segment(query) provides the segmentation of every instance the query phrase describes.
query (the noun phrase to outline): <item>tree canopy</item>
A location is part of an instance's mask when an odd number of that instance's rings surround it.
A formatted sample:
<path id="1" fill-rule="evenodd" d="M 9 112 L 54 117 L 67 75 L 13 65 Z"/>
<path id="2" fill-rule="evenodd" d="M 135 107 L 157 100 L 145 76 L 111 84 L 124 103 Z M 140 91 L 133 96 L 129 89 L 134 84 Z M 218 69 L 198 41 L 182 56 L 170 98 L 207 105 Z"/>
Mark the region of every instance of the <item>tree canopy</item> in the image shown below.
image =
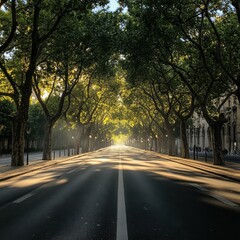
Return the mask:
<path id="1" fill-rule="evenodd" d="M 44 150 L 43 159 L 51 159 L 52 141 L 52 130 L 61 122 L 66 131 L 73 131 L 76 140 L 75 147 L 77 154 L 81 146 L 84 151 L 89 150 L 94 142 L 100 146 L 113 140 L 120 142 L 117 138 L 136 145 L 137 140 L 142 147 L 155 146 L 156 150 L 175 154 L 175 137 L 181 137 L 182 157 L 189 157 L 189 148 L 186 136 L 186 128 L 194 111 L 202 114 L 210 126 L 215 164 L 223 164 L 221 140 L 221 128 L 227 120 L 220 109 L 230 96 L 235 95 L 240 101 L 240 66 L 239 62 L 240 8 L 238 1 L 200 0 L 190 2 L 178 1 L 119 0 L 120 8 L 111 13 L 105 5 L 109 2 L 104 0 L 97 1 L 73 0 L 50 1 L 46 0 L 28 1 L 5 0 L 0 3 L 0 124 L 10 130 L 8 119 L 12 124 L 12 165 L 23 166 L 25 132 L 28 125 L 33 129 L 32 137 L 36 139 L 44 134 L 37 129 L 45 129 Z M 167 141 L 165 146 L 160 144 Z"/>

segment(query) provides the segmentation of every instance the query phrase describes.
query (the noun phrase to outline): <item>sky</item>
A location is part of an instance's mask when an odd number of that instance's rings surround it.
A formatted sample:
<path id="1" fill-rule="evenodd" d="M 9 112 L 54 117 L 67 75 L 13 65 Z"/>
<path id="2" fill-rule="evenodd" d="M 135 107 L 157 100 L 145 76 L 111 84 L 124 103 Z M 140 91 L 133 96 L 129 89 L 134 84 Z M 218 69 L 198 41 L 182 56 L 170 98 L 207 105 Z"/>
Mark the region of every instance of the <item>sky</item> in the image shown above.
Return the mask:
<path id="1" fill-rule="evenodd" d="M 118 0 L 110 0 L 109 7 L 110 5 L 110 11 L 115 11 L 119 6 L 118 2 L 116 1 Z"/>

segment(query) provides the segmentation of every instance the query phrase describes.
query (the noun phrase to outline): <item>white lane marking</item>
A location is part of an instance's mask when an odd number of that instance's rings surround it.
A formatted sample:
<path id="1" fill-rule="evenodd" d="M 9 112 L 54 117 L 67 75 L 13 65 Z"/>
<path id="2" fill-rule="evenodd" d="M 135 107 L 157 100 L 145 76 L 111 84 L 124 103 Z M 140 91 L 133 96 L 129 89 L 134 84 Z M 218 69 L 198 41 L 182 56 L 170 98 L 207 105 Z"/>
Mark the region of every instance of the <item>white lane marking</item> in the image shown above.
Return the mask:
<path id="1" fill-rule="evenodd" d="M 28 193 L 30 194 L 27 194 L 19 198 L 12 202 L 15 203 L 17 203 L 15 204 L 20 203 L 33 196 L 35 194 L 32 193 Z"/>
<path id="2" fill-rule="evenodd" d="M 210 196 L 222 202 L 223 203 L 232 207 L 238 207 L 238 205 L 236 203 L 232 202 L 229 200 L 219 195 L 215 194 L 209 193 L 209 197 Z M 202 191 L 207 192 L 209 191 L 207 189 L 203 187 L 198 184 L 192 183 L 190 183 L 190 185 L 195 187 Z"/>
<path id="3" fill-rule="evenodd" d="M 124 188 L 123 175 L 121 159 L 121 155 L 119 161 L 118 184 L 118 195 L 117 214 L 117 233 L 116 240 L 128 240 L 127 225 L 126 212 L 125 199 Z"/>
<path id="4" fill-rule="evenodd" d="M 69 171 L 65 174 L 70 174 L 76 171 L 76 169 L 74 169 Z"/>
<path id="5" fill-rule="evenodd" d="M 200 190 L 205 192 L 209 191 L 207 189 L 203 187 L 198 184 L 192 183 L 190 183 L 190 185 L 195 187 Z"/>
<path id="6" fill-rule="evenodd" d="M 211 194 L 209 195 L 216 199 L 227 205 L 231 206 L 232 207 L 238 207 L 238 205 L 232 202 L 225 198 L 215 194 Z"/>

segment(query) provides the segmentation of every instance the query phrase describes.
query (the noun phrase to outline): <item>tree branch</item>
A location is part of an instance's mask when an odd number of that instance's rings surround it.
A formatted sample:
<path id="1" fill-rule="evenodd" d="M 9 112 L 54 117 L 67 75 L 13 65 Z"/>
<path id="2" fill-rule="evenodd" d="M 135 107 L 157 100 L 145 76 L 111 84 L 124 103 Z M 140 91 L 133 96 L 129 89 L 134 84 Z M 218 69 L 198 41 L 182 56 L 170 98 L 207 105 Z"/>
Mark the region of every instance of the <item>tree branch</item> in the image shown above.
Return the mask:
<path id="1" fill-rule="evenodd" d="M 14 0 L 12 0 L 11 6 L 12 12 L 12 25 L 10 33 L 8 37 L 4 43 L 0 46 L 0 53 L 2 53 L 8 46 L 12 41 L 16 30 L 17 28 L 16 11 L 16 1 Z M 2 0 L 0 3 L 0 8 L 5 2 L 6 4 L 7 0 Z"/>
<path id="2" fill-rule="evenodd" d="M 5 67 L 1 61 L 0 62 L 0 68 L 8 80 L 12 87 L 14 91 L 14 95 L 15 93 L 17 100 L 19 96 L 18 91 L 18 87 L 19 87 L 13 79 L 11 75 L 10 75 Z"/>
<path id="3" fill-rule="evenodd" d="M 220 35 L 216 27 L 209 14 L 208 6 L 209 2 L 205 3 L 205 13 L 206 17 L 210 24 L 213 30 L 217 40 L 217 58 L 219 59 L 217 59 L 220 65 L 223 70 L 231 80 L 232 82 L 236 84 L 238 82 L 234 76 L 227 70 L 223 62 L 222 55 L 222 45 Z M 236 1 L 239 2 L 240 5 L 240 1 Z"/>

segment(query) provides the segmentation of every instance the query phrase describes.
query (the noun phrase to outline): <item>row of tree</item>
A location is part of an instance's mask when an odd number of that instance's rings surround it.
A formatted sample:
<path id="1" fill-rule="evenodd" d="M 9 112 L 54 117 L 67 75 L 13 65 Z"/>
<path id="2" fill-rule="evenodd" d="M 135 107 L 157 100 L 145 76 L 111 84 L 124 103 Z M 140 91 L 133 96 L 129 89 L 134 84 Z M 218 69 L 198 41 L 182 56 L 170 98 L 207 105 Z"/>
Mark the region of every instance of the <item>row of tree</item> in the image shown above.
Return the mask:
<path id="1" fill-rule="evenodd" d="M 239 63 L 240 11 L 239 1 L 202 0 L 190 1 L 175 0 L 167 1 L 134 0 L 120 0 L 121 7 L 115 12 L 110 12 L 101 7 L 108 1 L 67 0 L 55 1 L 42 0 L 26 1 L 2 0 L 0 14 L 0 70 L 0 97 L 14 104 L 13 110 L 1 114 L 11 119 L 12 125 L 13 150 L 12 165 L 23 165 L 24 139 L 32 96 L 36 98 L 43 109 L 45 122 L 44 159 L 50 159 L 52 128 L 60 118 L 64 119 L 66 125 L 76 129 L 76 150 L 80 147 L 82 137 L 90 126 L 100 132 L 103 125 L 114 134 L 132 134 L 132 139 L 137 138 L 136 133 L 157 137 L 162 136 L 162 141 L 168 140 L 168 154 L 174 154 L 174 139 L 177 127 L 180 123 L 180 131 L 182 156 L 189 157 L 189 151 L 186 133 L 186 123 L 195 111 L 201 113 L 208 123 L 211 130 L 214 164 L 223 164 L 221 127 L 227 120 L 220 110 L 229 97 L 234 94 L 240 101 L 240 67 Z M 119 90 L 124 81 L 123 77 L 127 82 L 125 89 Z"/>
<path id="2" fill-rule="evenodd" d="M 40 117 L 43 112 L 44 130 L 43 159 L 51 159 L 52 141 L 52 129 L 60 119 L 65 122 L 64 127 L 68 129 L 75 129 L 77 154 L 81 144 L 84 150 L 87 146 L 83 147 L 80 141 L 83 135 L 89 135 L 95 131 L 95 136 L 103 140 L 110 141 L 109 131 L 110 107 L 114 107 L 118 92 L 119 84 L 113 80 L 115 69 L 116 54 L 115 47 L 118 37 L 117 19 L 116 14 L 101 10 L 101 6 L 105 5 L 108 1 L 68 0 L 55 1 L 41 0 L 25 1 L 5 0 L 0 2 L 0 100 L 6 102 L 10 106 L 5 112 L 2 108 L 0 112 L 2 119 L 10 119 L 12 127 L 12 166 L 20 166 L 24 164 L 24 150 L 26 129 L 30 127 L 37 132 L 36 136 L 41 137 L 42 123 L 38 126 L 34 118 Z M 36 111 L 29 111 L 30 106 Z M 35 113 L 41 110 L 41 114 Z"/>
<path id="3" fill-rule="evenodd" d="M 127 72 L 127 79 L 135 88 L 135 97 L 134 104 L 142 109 L 143 116 L 148 116 L 149 126 L 155 124 L 163 136 L 168 135 L 169 154 L 173 154 L 174 144 L 174 130 L 178 121 L 181 125 L 182 156 L 188 157 L 189 153 L 186 135 L 186 123 L 194 111 L 201 113 L 208 123 L 211 131 L 214 160 L 214 164 L 224 164 L 222 152 L 221 129 L 226 120 L 225 116 L 221 112 L 221 108 L 230 96 L 235 95 L 240 101 L 240 67 L 239 63 L 240 13 L 240 1 L 220 1 L 216 0 L 212 1 L 207 0 L 185 1 L 180 0 L 172 1 L 156 1 L 142 0 L 140 1 L 121 1 L 128 9 L 128 15 L 124 30 L 126 40 L 123 49 L 125 54 L 124 65 Z"/>

